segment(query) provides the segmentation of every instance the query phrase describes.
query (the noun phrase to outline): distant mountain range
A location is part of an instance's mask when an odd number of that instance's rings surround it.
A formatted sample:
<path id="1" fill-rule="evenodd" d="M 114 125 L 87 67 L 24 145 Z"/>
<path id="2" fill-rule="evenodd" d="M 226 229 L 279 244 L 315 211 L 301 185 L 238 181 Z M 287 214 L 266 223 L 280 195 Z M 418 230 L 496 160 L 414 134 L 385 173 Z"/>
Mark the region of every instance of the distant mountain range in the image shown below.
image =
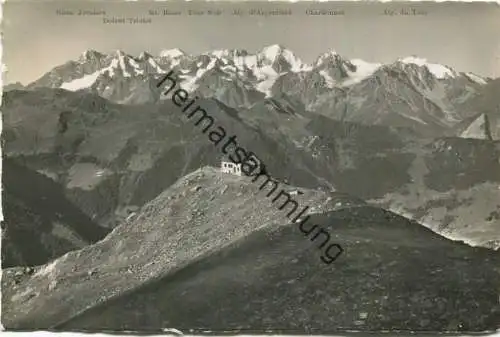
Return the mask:
<path id="1" fill-rule="evenodd" d="M 425 134 L 456 134 L 463 137 L 499 139 L 500 125 L 497 118 L 491 118 L 489 130 L 477 126 L 483 118 L 483 110 L 489 107 L 467 104 L 481 94 L 484 87 L 493 80 L 467 72 L 459 72 L 445 65 L 429 63 L 424 58 L 412 57 L 401 58 L 390 64 L 370 63 L 357 59 L 349 60 L 331 50 L 321 55 L 311 64 L 304 63 L 291 51 L 280 45 L 270 45 L 253 54 L 243 50 L 218 50 L 197 55 L 189 55 L 178 49 L 164 50 L 157 57 L 145 52 L 136 57 L 119 50 L 111 54 L 106 54 L 93 50 L 87 50 L 77 59 L 56 67 L 26 87 L 30 89 L 41 87 L 60 88 L 72 91 L 85 90 L 120 104 L 138 104 L 156 102 L 160 99 L 160 92 L 155 86 L 161 75 L 173 69 L 180 74 L 181 87 L 207 98 L 214 98 L 234 108 L 249 107 L 267 98 L 283 95 L 297 98 L 306 110 L 321 113 L 336 119 L 364 123 L 411 127 Z M 459 124 L 461 132 L 454 130 Z M 500 113 L 497 109 L 495 116 Z"/>

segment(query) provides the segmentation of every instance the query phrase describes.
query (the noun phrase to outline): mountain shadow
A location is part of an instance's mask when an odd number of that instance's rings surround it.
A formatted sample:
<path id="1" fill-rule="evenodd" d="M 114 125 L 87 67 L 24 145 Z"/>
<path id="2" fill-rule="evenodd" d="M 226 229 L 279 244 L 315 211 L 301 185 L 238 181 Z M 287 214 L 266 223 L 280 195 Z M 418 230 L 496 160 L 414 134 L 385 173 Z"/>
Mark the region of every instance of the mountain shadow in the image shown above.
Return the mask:
<path id="1" fill-rule="evenodd" d="M 2 269 L 14 266 L 30 266 L 43 264 L 72 250 L 78 249 L 102 239 L 106 235 L 107 231 L 96 224 L 66 198 L 61 187 L 50 179 L 17 163 L 12 159 L 4 157 L 2 165 L 3 206 L 4 220 L 2 224 Z"/>

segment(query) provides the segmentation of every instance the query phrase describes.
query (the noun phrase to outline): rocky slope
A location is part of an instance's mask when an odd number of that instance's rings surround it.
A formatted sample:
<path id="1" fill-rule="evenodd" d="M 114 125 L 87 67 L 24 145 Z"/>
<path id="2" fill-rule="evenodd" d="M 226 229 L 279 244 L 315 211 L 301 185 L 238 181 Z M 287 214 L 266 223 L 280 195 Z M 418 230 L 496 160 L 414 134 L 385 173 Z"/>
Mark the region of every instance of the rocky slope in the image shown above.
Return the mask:
<path id="1" fill-rule="evenodd" d="M 103 330 L 132 330 L 169 328 L 204 330 L 252 329 L 259 331 L 281 329 L 290 333 L 333 332 L 346 329 L 369 330 L 469 331 L 491 331 L 499 328 L 500 253 L 447 240 L 414 222 L 343 196 L 340 208 L 337 195 L 306 190 L 296 198 L 303 204 L 315 205 L 320 213 L 312 217 L 310 222 L 326 228 L 337 242 L 343 245 L 345 253 L 330 266 L 318 259 L 318 243 L 305 237 L 294 224 L 288 224 L 286 217 L 245 178 L 222 174 L 213 169 L 206 168 L 189 174 L 140 210 L 130 221 L 119 226 L 102 241 L 78 251 L 71 252 L 49 264 L 36 269 L 34 274 L 21 276 L 14 282 L 16 268 L 6 270 L 2 279 L 3 325 L 9 329 L 43 328 Z"/>
<path id="2" fill-rule="evenodd" d="M 36 268 L 33 275 L 19 275 L 18 268 L 4 270 L 2 281 L 2 324 L 8 328 L 49 328 L 74 316 L 86 309 L 129 291 L 145 283 L 181 268 L 211 252 L 215 252 L 262 227 L 274 227 L 287 222 L 286 212 L 279 210 L 250 179 L 221 173 L 215 169 L 207 167 L 187 175 L 146 205 L 126 222 L 114 229 L 104 240 L 80 250 L 70 252 L 49 264 Z M 317 212 L 326 211 L 347 205 L 363 204 L 362 202 L 342 195 L 307 190 L 303 190 L 303 194 L 296 197 L 300 204 L 314 206 Z"/>

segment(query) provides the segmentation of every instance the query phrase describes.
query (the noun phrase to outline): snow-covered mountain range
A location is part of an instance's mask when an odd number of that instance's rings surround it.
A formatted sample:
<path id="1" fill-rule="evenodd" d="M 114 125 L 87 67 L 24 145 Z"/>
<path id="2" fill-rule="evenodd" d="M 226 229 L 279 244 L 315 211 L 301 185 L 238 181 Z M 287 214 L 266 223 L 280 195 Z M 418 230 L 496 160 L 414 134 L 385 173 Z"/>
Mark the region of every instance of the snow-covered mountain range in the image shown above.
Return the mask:
<path id="1" fill-rule="evenodd" d="M 31 85 L 36 86 L 58 87 L 73 91 L 84 89 L 98 89 L 101 83 L 111 80 L 119 81 L 124 78 L 140 77 L 144 80 L 150 75 L 165 73 L 174 67 L 183 74 L 183 87 L 190 92 L 200 87 L 206 78 L 215 73 L 227 79 L 236 78 L 252 86 L 260 92 L 269 95 L 271 89 L 278 78 L 289 73 L 319 73 L 318 83 L 328 88 L 349 86 L 360 82 L 372 75 L 384 65 L 377 63 L 369 63 L 358 59 L 348 60 L 331 50 L 318 57 L 313 64 L 305 64 L 291 51 L 279 45 L 271 45 L 252 55 L 244 50 L 217 50 L 197 55 L 189 55 L 178 49 L 163 50 L 157 58 L 145 52 L 136 57 L 119 50 L 111 54 L 105 54 L 92 50 L 84 51 L 78 60 L 69 62 L 55 68 Z M 486 84 L 487 80 L 471 73 L 459 73 L 447 66 L 429 63 L 425 59 L 413 57 L 399 59 L 388 67 L 402 67 L 414 72 L 414 76 L 420 81 L 445 80 L 464 76 L 475 84 Z"/>
<path id="2" fill-rule="evenodd" d="M 333 50 L 327 51 L 310 64 L 304 62 L 291 51 L 280 45 L 270 45 L 255 53 L 240 49 L 215 50 L 197 55 L 190 55 L 178 49 L 162 50 L 157 57 L 145 52 L 135 57 L 120 50 L 108 55 L 92 50 L 87 50 L 77 59 L 56 67 L 28 86 L 28 88 L 45 87 L 60 88 L 72 91 L 84 90 L 93 92 L 114 102 L 125 104 L 137 104 L 155 102 L 160 99 L 160 91 L 155 87 L 161 75 L 173 69 L 179 78 L 179 85 L 186 90 L 208 98 L 214 98 L 232 107 L 249 107 L 267 98 L 287 96 L 296 98 L 307 110 L 317 112 L 336 119 L 364 123 L 409 127 L 427 132 L 443 132 L 483 112 L 479 107 L 471 107 L 465 103 L 478 95 L 491 80 L 469 72 L 459 72 L 447 66 L 428 62 L 424 59 L 413 56 L 398 59 L 389 64 L 371 63 L 358 59 L 346 59 Z M 489 138 L 481 133 L 473 137 Z"/>

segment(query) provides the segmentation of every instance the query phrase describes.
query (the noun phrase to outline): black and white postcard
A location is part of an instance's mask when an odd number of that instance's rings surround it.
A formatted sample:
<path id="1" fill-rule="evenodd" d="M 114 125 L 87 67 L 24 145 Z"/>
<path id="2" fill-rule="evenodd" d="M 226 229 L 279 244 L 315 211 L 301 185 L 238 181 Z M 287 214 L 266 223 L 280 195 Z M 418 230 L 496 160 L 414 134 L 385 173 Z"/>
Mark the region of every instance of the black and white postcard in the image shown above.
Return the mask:
<path id="1" fill-rule="evenodd" d="M 497 3 L 367 2 L 230 2 L 20 1 L 3 2 L 2 186 L 1 323 L 8 331 L 57 331 L 210 334 L 365 335 L 369 333 L 454 334 L 493 333 L 500 330 L 500 10 Z"/>

